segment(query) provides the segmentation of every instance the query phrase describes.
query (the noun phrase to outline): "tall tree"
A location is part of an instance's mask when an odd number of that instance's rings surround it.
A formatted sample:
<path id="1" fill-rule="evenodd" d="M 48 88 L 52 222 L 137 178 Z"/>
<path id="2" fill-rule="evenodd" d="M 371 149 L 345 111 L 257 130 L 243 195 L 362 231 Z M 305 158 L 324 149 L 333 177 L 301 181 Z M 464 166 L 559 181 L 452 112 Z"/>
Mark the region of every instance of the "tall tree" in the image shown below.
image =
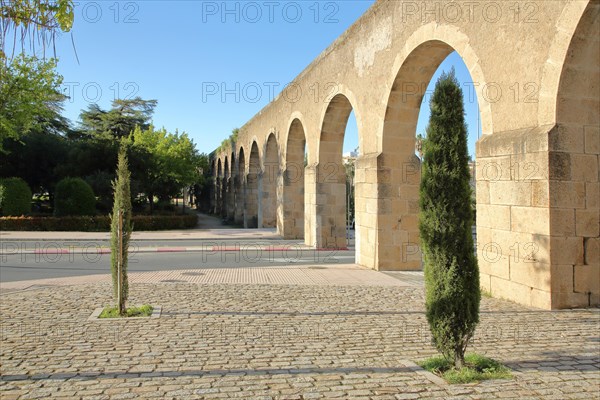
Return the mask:
<path id="1" fill-rule="evenodd" d="M 96 104 L 89 105 L 88 110 L 82 111 L 80 115 L 82 132 L 90 137 L 118 139 L 129 136 L 137 125 L 145 130 L 149 128 L 152 115 L 157 104 L 157 100 L 145 100 L 137 97 L 132 99 L 117 99 L 112 102 L 112 108 L 107 111 L 103 110 Z"/>
<path id="2" fill-rule="evenodd" d="M 137 126 L 132 136 L 133 147 L 138 154 L 147 154 L 145 163 L 146 172 L 142 183 L 152 208 L 154 195 L 166 200 L 172 196 L 179 194 L 182 189 L 197 182 L 199 178 L 199 168 L 200 160 L 193 142 L 186 133 L 169 133 L 164 128 L 157 130 L 150 126 L 146 131 Z"/>
<path id="3" fill-rule="evenodd" d="M 471 189 L 469 185 L 469 174 L 467 142 L 467 131 L 464 116 L 463 95 L 453 70 L 439 77 L 430 103 L 431 115 L 424 144 L 424 156 L 420 194 L 420 234 L 425 263 L 426 313 L 436 347 L 446 358 L 454 361 L 455 367 L 463 367 L 466 348 L 474 333 L 479 317 L 480 292 L 478 267 L 475 255 L 472 234 L 473 213 L 470 204 Z"/>
<path id="4" fill-rule="evenodd" d="M 60 86 L 63 78 L 55 71 L 57 61 L 53 60 L 44 61 L 30 56 L 19 55 L 7 63 L 0 63 L 0 120 L 0 152 L 3 151 L 3 141 L 8 138 L 18 139 L 22 136 L 32 131 L 57 130 L 68 128 L 68 123 L 61 115 L 63 101 L 67 98 L 60 91 Z"/>
<path id="5" fill-rule="evenodd" d="M 128 257 L 127 257 L 132 228 L 131 220 L 132 210 L 130 190 L 130 175 L 128 164 L 127 151 L 124 141 L 119 150 L 117 170 L 117 177 L 113 184 L 114 192 L 113 212 L 111 218 L 111 268 L 113 284 L 113 293 L 118 302 L 119 315 L 124 316 L 126 309 L 125 305 L 128 298 L 128 280 L 127 271 Z M 120 215 L 122 215 L 122 236 L 119 235 L 119 227 Z M 120 268 L 117 267 L 119 262 L 121 263 Z"/>

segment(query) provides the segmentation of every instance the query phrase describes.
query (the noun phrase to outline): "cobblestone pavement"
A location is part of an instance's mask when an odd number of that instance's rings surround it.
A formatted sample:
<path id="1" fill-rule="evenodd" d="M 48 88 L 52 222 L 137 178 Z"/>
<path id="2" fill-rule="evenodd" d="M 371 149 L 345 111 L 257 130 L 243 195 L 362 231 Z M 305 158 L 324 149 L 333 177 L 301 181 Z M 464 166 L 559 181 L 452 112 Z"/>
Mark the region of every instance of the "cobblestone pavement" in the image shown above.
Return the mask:
<path id="1" fill-rule="evenodd" d="M 161 318 L 120 321 L 87 321 L 94 309 L 111 303 L 110 283 L 98 282 L 5 292 L 0 297 L 0 399 L 5 400 L 17 398 L 114 399 L 143 398 L 192 399 L 331 399 L 504 398 L 591 399 L 599 397 L 600 373 L 600 312 L 596 309 L 549 312 L 533 309 L 496 299 L 483 298 L 480 323 L 471 349 L 497 359 L 515 370 L 515 379 L 490 381 L 466 385 L 447 385 L 415 366 L 414 362 L 434 354 L 424 313 L 423 286 L 384 284 L 335 286 L 331 285 L 284 284 L 135 283 L 130 288 L 130 304 L 148 303 L 162 306 Z M 381 274 L 385 279 L 396 280 L 392 276 Z"/>

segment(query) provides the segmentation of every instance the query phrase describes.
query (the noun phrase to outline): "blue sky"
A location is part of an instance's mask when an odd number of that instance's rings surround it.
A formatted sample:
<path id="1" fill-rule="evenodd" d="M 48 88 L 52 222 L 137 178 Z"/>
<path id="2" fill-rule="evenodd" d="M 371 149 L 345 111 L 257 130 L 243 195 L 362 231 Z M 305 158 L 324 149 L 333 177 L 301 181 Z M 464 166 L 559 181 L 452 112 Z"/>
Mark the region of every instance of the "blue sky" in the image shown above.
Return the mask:
<path id="1" fill-rule="evenodd" d="M 210 152 L 237 127 L 241 126 L 262 108 L 297 75 L 370 7 L 373 1 L 226 2 L 200 1 L 88 1 L 77 3 L 73 33 L 79 64 L 68 33 L 57 40 L 58 71 L 64 76 L 63 90 L 71 97 L 65 104 L 65 116 L 76 122 L 80 111 L 93 102 L 107 109 L 115 97 L 139 97 L 159 100 L 154 117 L 155 126 L 188 132 L 201 152 Z M 443 64 L 432 80 L 432 86 L 442 69 L 455 65 L 459 81 L 471 81 L 459 56 L 451 55 Z M 470 107 L 466 97 L 471 151 L 477 136 L 477 103 Z M 344 147 L 345 152 L 354 149 L 357 142 L 356 123 L 350 120 Z M 428 113 L 428 105 L 422 108 L 417 132 L 424 132 Z"/>

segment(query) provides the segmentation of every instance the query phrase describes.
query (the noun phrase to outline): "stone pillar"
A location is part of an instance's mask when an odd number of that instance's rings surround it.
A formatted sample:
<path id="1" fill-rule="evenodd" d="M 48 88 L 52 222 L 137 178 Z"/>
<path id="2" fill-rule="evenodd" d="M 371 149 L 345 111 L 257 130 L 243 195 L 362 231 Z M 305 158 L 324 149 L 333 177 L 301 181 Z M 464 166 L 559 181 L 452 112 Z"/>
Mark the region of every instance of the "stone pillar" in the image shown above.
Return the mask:
<path id="1" fill-rule="evenodd" d="M 571 130 L 559 125 L 547 125 L 534 128 L 498 133 L 484 137 L 477 144 L 477 214 L 478 256 L 482 287 L 496 297 L 502 297 L 528 305 L 547 309 L 583 306 L 599 303 L 600 259 L 598 234 L 600 226 L 598 172 L 598 128 L 594 127 L 595 144 L 586 149 L 584 144 L 585 130 L 581 127 Z"/>
<path id="2" fill-rule="evenodd" d="M 281 173 L 280 177 L 278 187 L 280 201 L 278 201 L 278 232 L 285 239 L 300 239 L 304 238 L 305 221 L 305 207 L 304 184 L 305 179 L 304 174 L 304 170 L 294 164 Z"/>
<path id="3" fill-rule="evenodd" d="M 402 154 L 395 148 L 395 153 L 366 155 L 358 158 L 356 172 L 357 238 L 357 264 L 380 270 L 422 270 L 418 220 L 419 206 L 420 162 L 412 150 L 414 146 Z"/>
<path id="4" fill-rule="evenodd" d="M 260 183 L 261 187 L 260 194 L 261 195 L 259 213 L 260 215 L 261 227 L 266 228 L 273 228 L 277 226 L 277 181 L 279 173 L 278 163 L 265 163 L 265 169 L 260 176 Z"/>
<path id="5" fill-rule="evenodd" d="M 347 248 L 346 229 L 346 181 L 344 166 L 336 164 L 328 163 L 324 165 L 317 165 L 306 168 L 306 174 L 307 206 L 306 215 L 309 233 L 305 238 L 305 242 L 318 248 Z"/>
<path id="6" fill-rule="evenodd" d="M 260 226 L 258 225 L 259 219 L 259 175 L 251 171 L 247 176 L 246 180 L 245 201 L 246 208 L 244 215 L 245 219 L 244 226 L 246 228 L 256 228 Z"/>
<path id="7" fill-rule="evenodd" d="M 231 176 L 228 180 L 227 189 L 228 187 L 227 194 L 227 204 L 226 209 L 227 207 L 226 213 L 228 221 L 233 222 L 234 218 L 235 210 L 235 186 L 234 184 L 235 178 Z"/>
<path id="8" fill-rule="evenodd" d="M 234 222 L 239 225 L 243 226 L 244 220 L 244 184 L 242 180 L 238 175 L 234 179 L 235 194 L 234 209 Z"/>

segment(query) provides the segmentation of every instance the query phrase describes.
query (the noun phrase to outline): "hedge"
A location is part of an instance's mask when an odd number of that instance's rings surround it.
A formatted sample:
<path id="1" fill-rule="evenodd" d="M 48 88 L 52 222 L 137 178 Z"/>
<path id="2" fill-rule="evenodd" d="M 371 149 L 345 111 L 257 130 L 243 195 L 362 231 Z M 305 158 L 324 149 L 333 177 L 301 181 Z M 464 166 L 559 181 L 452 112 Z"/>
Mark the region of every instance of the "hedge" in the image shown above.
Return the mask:
<path id="1" fill-rule="evenodd" d="M 22 179 L 17 177 L 0 179 L 0 205 L 1 215 L 8 216 L 18 216 L 27 214 L 31 212 L 32 193 L 26 182 Z"/>
<path id="2" fill-rule="evenodd" d="M 66 216 L 89 216 L 95 214 L 96 198 L 91 186 L 81 178 L 65 178 L 57 183 L 55 190 L 54 211 L 55 216 L 59 217 Z"/>
<path id="3" fill-rule="evenodd" d="M 0 231 L 73 231 L 96 232 L 106 232 L 110 231 L 110 217 L 106 215 L 101 216 L 81 216 L 59 217 L 0 217 Z M 195 228 L 197 224 L 197 218 L 195 214 L 187 214 L 189 215 L 166 216 L 132 216 L 133 231 L 150 231 L 165 230 L 188 229 Z"/>

